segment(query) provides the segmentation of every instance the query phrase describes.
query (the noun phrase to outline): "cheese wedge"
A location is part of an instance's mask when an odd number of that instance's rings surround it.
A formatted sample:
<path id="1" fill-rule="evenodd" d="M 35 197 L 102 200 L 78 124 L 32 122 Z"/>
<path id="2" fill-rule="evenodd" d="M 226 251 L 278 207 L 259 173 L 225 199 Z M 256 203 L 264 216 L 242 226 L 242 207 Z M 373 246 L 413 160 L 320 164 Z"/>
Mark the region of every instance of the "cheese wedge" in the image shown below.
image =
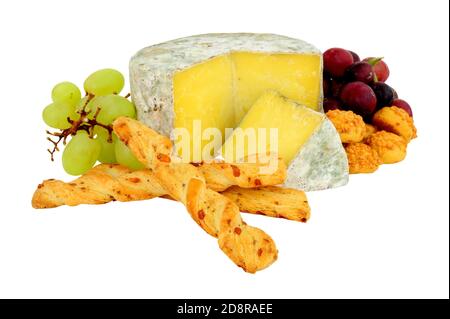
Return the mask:
<path id="1" fill-rule="evenodd" d="M 222 148 L 222 156 L 229 162 L 238 162 L 254 154 L 264 154 L 268 151 L 276 153 L 283 158 L 288 166 L 287 178 L 284 185 L 288 187 L 307 191 L 318 190 L 345 185 L 348 181 L 348 166 L 347 157 L 339 136 L 333 125 L 323 113 L 316 112 L 289 99 L 274 91 L 268 91 L 258 99 L 245 116 L 240 124 L 228 138 Z"/>
<path id="2" fill-rule="evenodd" d="M 179 154 L 195 161 L 201 160 L 197 154 L 208 144 L 213 143 L 215 148 L 220 148 L 226 137 L 226 128 L 235 128 L 259 96 L 269 89 L 273 89 L 290 98 L 315 110 L 321 110 L 322 100 L 322 58 L 319 50 L 303 41 L 273 34 L 207 34 L 174 40 L 142 49 L 130 60 L 131 96 L 137 108 L 138 119 L 160 133 L 175 139 L 174 129 L 186 129 L 192 139 L 186 149 L 178 149 Z M 207 128 L 217 128 L 222 136 L 218 140 L 215 136 L 203 136 Z M 202 126 L 196 130 L 197 123 Z M 200 137 L 201 142 L 195 141 Z"/>

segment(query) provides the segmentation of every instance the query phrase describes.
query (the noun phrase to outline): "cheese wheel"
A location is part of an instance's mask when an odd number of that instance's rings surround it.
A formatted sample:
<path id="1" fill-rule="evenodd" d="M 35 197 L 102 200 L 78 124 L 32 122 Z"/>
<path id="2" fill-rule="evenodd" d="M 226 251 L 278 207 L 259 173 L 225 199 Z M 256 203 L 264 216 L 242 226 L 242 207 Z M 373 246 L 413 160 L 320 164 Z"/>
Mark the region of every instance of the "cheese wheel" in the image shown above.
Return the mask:
<path id="1" fill-rule="evenodd" d="M 312 45 L 304 41 L 274 34 L 237 33 L 233 34 L 209 34 L 187 37 L 151 46 L 141 50 L 130 60 L 130 72 L 131 94 L 137 109 L 138 119 L 156 131 L 171 138 L 178 153 L 184 161 L 197 162 L 216 155 L 233 130 L 243 121 L 255 102 L 266 103 L 268 92 L 273 92 L 309 109 L 313 113 L 303 112 L 312 118 L 317 114 L 320 119 L 314 125 L 304 126 L 291 120 L 283 131 L 285 136 L 292 135 L 287 127 L 304 137 L 301 144 L 294 142 L 290 148 L 282 145 L 281 154 L 286 153 L 288 167 L 287 186 L 305 190 L 316 190 L 344 185 L 348 180 L 348 163 L 338 135 L 328 120 L 317 112 L 322 112 L 322 57 L 320 51 Z M 272 111 L 278 122 L 275 126 L 282 128 L 284 122 L 290 115 L 274 108 L 281 103 L 268 103 L 269 107 L 263 108 L 269 121 Z M 217 134 L 206 134 L 209 128 L 217 129 Z M 270 127 L 270 122 L 258 123 L 251 124 Z M 178 143 L 181 131 L 182 135 L 183 143 Z"/>

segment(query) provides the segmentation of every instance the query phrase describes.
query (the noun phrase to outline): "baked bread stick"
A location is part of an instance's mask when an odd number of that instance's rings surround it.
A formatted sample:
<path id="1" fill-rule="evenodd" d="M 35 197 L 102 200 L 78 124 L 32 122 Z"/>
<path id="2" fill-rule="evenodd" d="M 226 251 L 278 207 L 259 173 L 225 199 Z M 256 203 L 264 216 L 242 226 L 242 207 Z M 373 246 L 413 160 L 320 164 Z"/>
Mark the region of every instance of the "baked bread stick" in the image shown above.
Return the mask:
<path id="1" fill-rule="evenodd" d="M 150 169 L 134 171 L 118 164 L 99 164 L 78 178 L 68 183 L 53 179 L 47 180 L 40 184 L 33 195 L 32 206 L 39 209 L 57 207 L 63 205 L 75 206 L 82 204 L 103 204 L 112 201 L 119 201 L 123 202 L 150 199 L 155 197 L 168 196 Z M 255 214 L 284 218 L 296 221 L 305 221 L 309 218 L 310 212 L 305 193 L 301 191 L 273 186 L 265 186 L 257 188 L 243 188 L 236 185 L 227 189 L 221 193 L 238 205 L 240 211 Z M 241 165 L 241 170 L 246 169 Z M 220 169 L 215 173 L 220 174 Z M 210 165 L 204 163 L 204 167 Z"/>

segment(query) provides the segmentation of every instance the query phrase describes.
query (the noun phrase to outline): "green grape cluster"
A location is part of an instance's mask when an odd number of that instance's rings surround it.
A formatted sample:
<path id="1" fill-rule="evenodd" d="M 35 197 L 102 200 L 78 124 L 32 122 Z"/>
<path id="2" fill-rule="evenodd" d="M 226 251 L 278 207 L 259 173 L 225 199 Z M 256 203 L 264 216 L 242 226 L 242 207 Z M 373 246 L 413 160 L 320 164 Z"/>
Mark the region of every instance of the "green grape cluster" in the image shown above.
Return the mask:
<path id="1" fill-rule="evenodd" d="M 97 161 L 104 163 L 118 163 L 133 169 L 140 169 L 144 167 L 135 157 L 126 145 L 119 140 L 112 132 L 112 124 L 115 119 L 121 116 L 136 118 L 136 110 L 134 104 L 125 97 L 119 95 L 124 86 L 124 77 L 119 71 L 112 69 L 103 69 L 95 72 L 87 77 L 84 83 L 85 96 L 83 98 L 79 88 L 71 82 L 61 82 L 54 87 L 51 94 L 53 102 L 43 109 L 42 117 L 45 123 L 52 128 L 59 129 L 60 132 L 50 134 L 59 138 L 56 142 L 50 139 L 54 145 L 53 151 L 49 150 L 52 155 L 61 140 L 65 142 L 67 138 L 72 137 L 63 150 L 62 163 L 66 172 L 72 175 L 81 175 L 94 166 Z"/>

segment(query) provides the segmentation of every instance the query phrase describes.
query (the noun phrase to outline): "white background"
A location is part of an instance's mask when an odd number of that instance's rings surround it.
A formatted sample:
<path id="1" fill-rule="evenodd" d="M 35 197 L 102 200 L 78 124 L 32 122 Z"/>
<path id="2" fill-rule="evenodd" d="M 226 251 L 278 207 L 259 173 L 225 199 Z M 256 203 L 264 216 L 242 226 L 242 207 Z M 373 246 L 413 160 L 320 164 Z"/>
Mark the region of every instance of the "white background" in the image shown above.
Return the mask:
<path id="1" fill-rule="evenodd" d="M 0 16 L 1 151 L 0 258 L 0 297 L 208 298 L 219 297 L 324 298 L 339 297 L 346 298 L 449 297 L 449 148 L 449 92 L 448 1 L 441 1 L 232 1 L 16 1 L 0 1 Z M 275 239 L 279 250 L 279 260 L 269 268 L 254 275 L 245 273 L 228 260 L 218 247 L 216 240 L 204 233 L 190 218 L 182 205 L 161 199 L 131 203 L 115 203 L 99 206 L 64 207 L 42 211 L 33 210 L 29 202 L 38 183 L 47 178 L 69 179 L 62 169 L 59 155 L 55 164 L 49 161 L 41 113 L 43 107 L 49 103 L 51 87 L 59 81 L 70 80 L 80 85 L 89 73 L 99 68 L 114 67 L 127 74 L 128 59 L 139 49 L 150 44 L 199 33 L 240 31 L 277 33 L 303 39 L 314 44 L 322 50 L 335 46 L 351 49 L 363 56 L 384 56 L 391 69 L 390 83 L 413 107 L 419 137 L 410 144 L 406 160 L 398 164 L 382 166 L 375 174 L 352 176 L 347 187 L 308 194 L 313 218 L 306 224 L 255 216 L 243 216 L 248 222 L 265 230 Z"/>

